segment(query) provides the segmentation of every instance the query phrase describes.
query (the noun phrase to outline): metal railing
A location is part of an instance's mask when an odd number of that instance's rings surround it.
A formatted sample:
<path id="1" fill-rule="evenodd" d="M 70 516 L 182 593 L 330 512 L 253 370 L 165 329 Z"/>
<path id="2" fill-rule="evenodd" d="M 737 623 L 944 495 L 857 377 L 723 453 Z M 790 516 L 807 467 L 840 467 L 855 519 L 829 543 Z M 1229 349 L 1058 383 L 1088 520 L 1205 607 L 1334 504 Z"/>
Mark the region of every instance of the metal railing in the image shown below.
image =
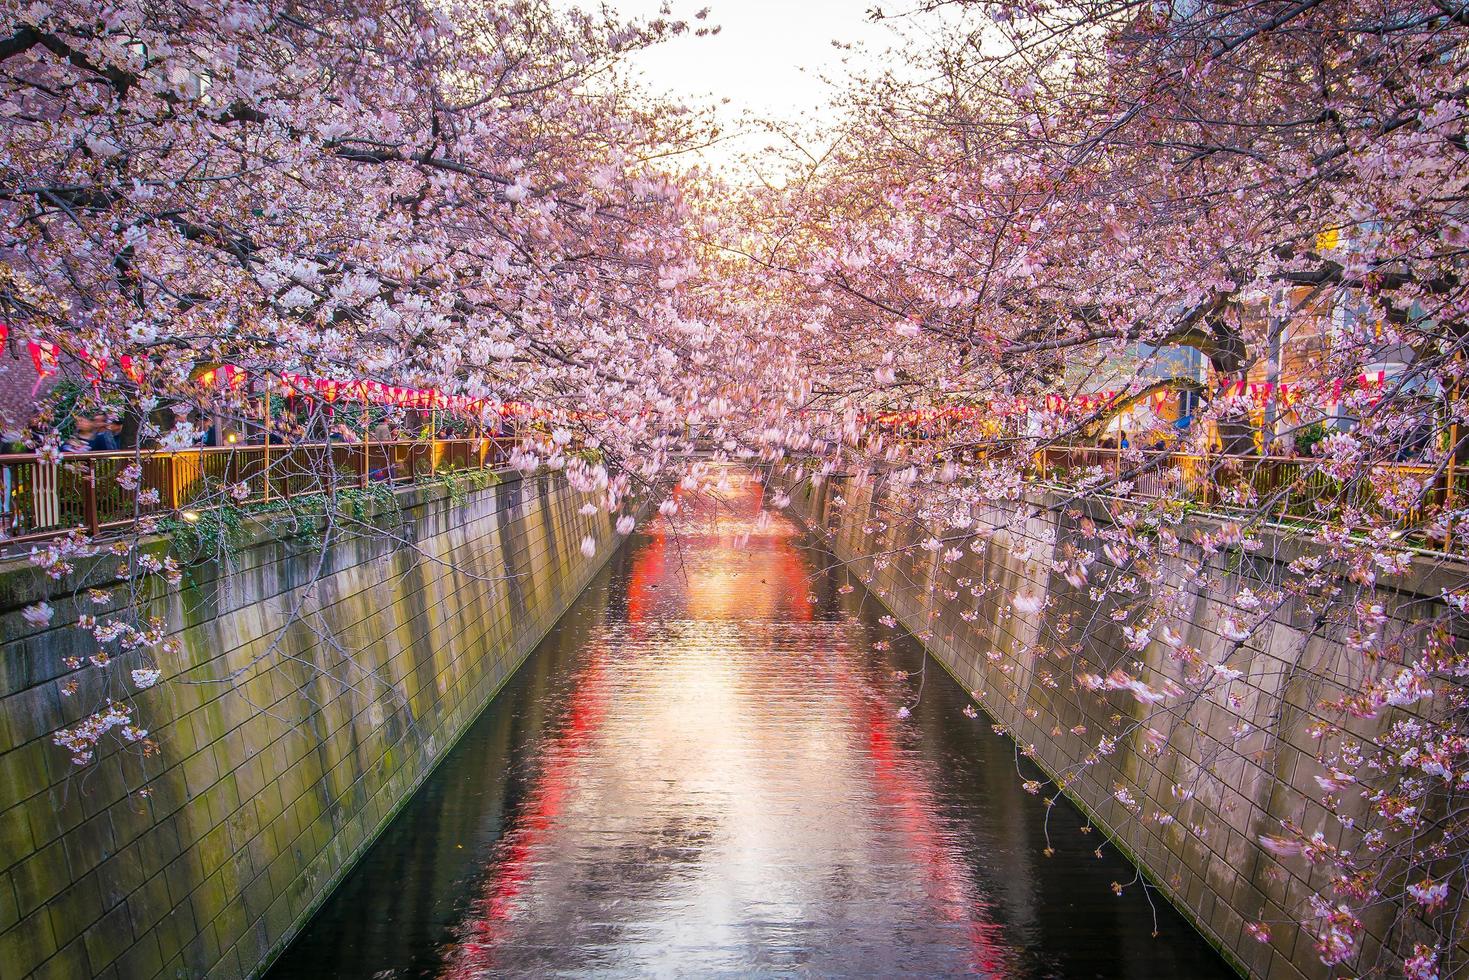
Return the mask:
<path id="1" fill-rule="evenodd" d="M 1070 483 L 1091 473 L 1103 475 L 1105 486 L 1121 481 L 1129 483 L 1131 495 L 1150 498 L 1171 498 L 1220 509 L 1244 509 L 1274 517 L 1313 522 L 1332 520 L 1349 510 L 1376 515 L 1386 514 L 1385 494 L 1393 493 L 1414 504 L 1396 515 L 1410 531 L 1435 514 L 1469 500 L 1469 471 L 1414 463 L 1392 463 L 1367 466 L 1335 476 L 1319 460 L 1299 457 L 1179 453 L 1165 450 L 1127 450 L 1108 447 L 1058 446 L 1040 449 L 1034 457 L 1035 476 L 1042 481 L 1058 480 Z"/>
<path id="2" fill-rule="evenodd" d="M 383 442 L 332 442 L 285 444 L 237 444 L 172 451 L 164 450 L 66 453 L 58 460 L 35 454 L 0 454 L 0 546 L 37 541 L 79 530 L 91 536 L 127 527 L 144 516 L 164 516 L 226 501 L 242 506 L 381 483 L 407 485 L 447 472 L 498 467 L 507 459 L 510 441 L 487 437 Z"/>
<path id="3" fill-rule="evenodd" d="M 42 540 L 78 530 L 92 536 L 126 528 L 143 516 L 166 516 L 228 500 L 238 507 L 380 483 L 405 486 L 447 472 L 499 467 L 508 457 L 510 440 L 485 438 L 279 444 L 238 444 L 173 451 L 161 450 L 68 453 L 57 460 L 34 454 L 0 455 L 0 547 Z M 1348 509 L 1380 514 L 1383 489 L 1417 481 L 1416 505 L 1407 516 L 1411 525 L 1469 498 L 1469 472 L 1410 463 L 1381 465 L 1339 478 L 1322 469 L 1318 461 L 1294 457 L 1234 456 L 1069 445 L 1045 447 L 1034 454 L 1035 479 L 1071 483 L 1088 474 L 1101 475 L 1103 487 L 1126 481 L 1133 496 L 1174 499 L 1222 509 L 1250 509 L 1276 517 L 1312 521 L 1330 520 Z"/>

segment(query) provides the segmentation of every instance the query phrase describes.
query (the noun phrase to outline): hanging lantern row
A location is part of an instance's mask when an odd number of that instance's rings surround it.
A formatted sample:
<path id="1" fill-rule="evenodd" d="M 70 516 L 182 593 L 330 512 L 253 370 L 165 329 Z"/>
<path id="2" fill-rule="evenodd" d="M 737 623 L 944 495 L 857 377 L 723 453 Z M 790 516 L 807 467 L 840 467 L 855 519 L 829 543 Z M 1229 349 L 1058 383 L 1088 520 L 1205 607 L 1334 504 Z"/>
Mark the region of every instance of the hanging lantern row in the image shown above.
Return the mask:
<path id="1" fill-rule="evenodd" d="M 341 400 L 406 408 L 479 415 L 491 404 L 489 399 L 447 394 L 436 389 L 418 389 L 362 380 L 342 381 L 310 377 L 299 373 L 279 372 L 279 377 L 294 393 L 322 399 L 329 405 Z M 863 421 L 886 426 L 918 426 L 943 420 L 956 421 L 981 417 L 1006 417 L 1029 413 L 1033 407 L 1030 399 L 1018 397 L 992 400 L 985 406 L 971 405 L 893 411 L 875 416 L 862 415 Z M 1218 398 L 1231 402 L 1247 398 L 1262 406 L 1274 398 L 1289 407 L 1303 400 L 1309 392 L 1326 393 L 1326 384 L 1251 382 L 1243 380 L 1226 380 L 1219 383 Z M 1034 406 L 1054 414 L 1087 413 L 1105 408 L 1121 394 L 1115 389 L 1072 396 L 1047 394 Z M 201 387 L 237 390 L 244 385 L 248 374 L 236 365 L 226 364 L 200 372 L 196 379 Z M 61 348 L 51 341 L 28 341 L 26 346 L 39 380 L 59 371 Z M 110 370 L 107 358 L 79 349 L 77 353 L 87 379 L 98 385 Z M 145 376 L 141 359 L 124 354 L 117 359 L 121 374 L 137 385 Z M 1359 374 L 1353 381 L 1363 391 L 1378 391 L 1386 384 L 1386 371 Z M 499 414 L 506 416 L 541 416 L 546 412 L 516 401 L 499 405 Z M 1148 399 L 1155 411 L 1160 411 L 1177 392 L 1164 388 L 1151 393 Z M 1347 380 L 1339 377 L 1330 383 L 1328 403 L 1339 402 L 1348 386 Z M 0 346 L 9 339 L 9 325 L 0 321 Z"/>
<path id="2" fill-rule="evenodd" d="M 1252 400 L 1258 405 L 1263 405 L 1274 399 L 1289 407 L 1304 400 L 1311 394 L 1323 395 L 1328 391 L 1328 387 L 1325 383 L 1312 384 L 1283 382 L 1279 383 L 1256 383 L 1240 380 L 1221 382 L 1218 395 L 1224 401 Z M 1386 384 L 1386 371 L 1381 370 L 1374 372 L 1360 374 L 1350 382 L 1343 378 L 1334 379 L 1329 385 L 1329 396 L 1324 400 L 1329 403 L 1339 402 L 1352 382 L 1362 391 L 1373 392 L 1378 391 Z"/>
<path id="3" fill-rule="evenodd" d="M 1079 395 L 1070 398 L 1056 394 L 1047 394 L 1044 399 L 1044 410 L 1057 414 L 1087 413 L 1104 408 L 1117 398 L 1118 392 L 1114 390 L 1107 390 L 1098 392 Z"/>
<path id="4" fill-rule="evenodd" d="M 1072 396 L 1050 393 L 1035 399 L 1017 397 L 992 400 L 985 406 L 973 405 L 901 410 L 871 416 L 863 415 L 861 420 L 887 426 L 917 426 L 943 421 L 960 421 L 980 417 L 1007 417 L 1026 414 L 1035 409 L 1058 415 L 1085 414 L 1104 409 L 1125 394 L 1115 389 Z M 1379 390 L 1386 384 L 1386 371 L 1360 374 L 1353 380 L 1338 378 L 1329 383 L 1260 383 L 1230 380 L 1219 383 L 1217 398 L 1228 402 L 1247 398 L 1262 406 L 1273 398 L 1290 408 L 1313 394 L 1324 396 L 1327 403 L 1339 402 L 1352 386 L 1367 392 Z M 1159 413 L 1179 392 L 1168 387 L 1152 391 L 1144 401 Z"/>
<path id="5" fill-rule="evenodd" d="M 199 385 L 204 388 L 216 387 L 229 390 L 237 390 L 243 386 L 246 380 L 246 375 L 243 370 L 233 365 L 225 364 L 215 368 L 209 368 L 199 373 L 196 378 Z"/>
<path id="6" fill-rule="evenodd" d="M 922 425 L 940 421 L 960 421 L 978 418 L 1007 417 L 1026 414 L 1034 408 L 1060 414 L 1075 411 L 1089 411 L 1100 408 L 1112 402 L 1119 393 L 1115 391 L 1104 391 L 1070 398 L 1057 394 L 1049 394 L 1036 401 L 1022 397 L 991 400 L 985 405 L 970 405 L 895 411 L 875 416 L 870 419 L 880 425 L 891 426 Z"/>
<path id="7" fill-rule="evenodd" d="M 495 403 L 486 398 L 446 393 L 436 389 L 420 389 L 361 380 L 345 381 L 309 377 L 298 373 L 280 372 L 279 377 L 292 393 L 318 398 L 329 404 L 346 401 L 428 411 L 445 411 L 457 414 L 479 415 Z M 499 404 L 498 414 L 523 416 L 544 414 L 524 403 Z"/>
<path id="8" fill-rule="evenodd" d="M 343 381 L 310 377 L 299 373 L 277 372 L 290 393 L 318 398 L 329 404 L 346 401 L 414 409 L 478 415 L 494 404 L 487 398 L 445 393 L 436 389 L 420 389 L 362 380 Z M 199 372 L 194 379 L 202 389 L 240 390 L 249 377 L 244 369 L 232 364 L 222 364 Z M 25 346 L 37 375 L 37 388 L 44 379 L 60 371 L 62 349 L 57 343 L 49 341 L 28 341 Z M 108 358 L 79 348 L 76 353 L 85 377 L 98 386 L 112 370 Z M 135 384 L 141 384 L 145 377 L 145 360 L 130 354 L 117 357 L 117 369 L 123 377 Z M 520 402 L 498 403 L 498 413 L 503 416 L 529 417 L 546 415 L 545 411 Z M 9 324 L 0 321 L 0 346 L 9 339 Z"/>

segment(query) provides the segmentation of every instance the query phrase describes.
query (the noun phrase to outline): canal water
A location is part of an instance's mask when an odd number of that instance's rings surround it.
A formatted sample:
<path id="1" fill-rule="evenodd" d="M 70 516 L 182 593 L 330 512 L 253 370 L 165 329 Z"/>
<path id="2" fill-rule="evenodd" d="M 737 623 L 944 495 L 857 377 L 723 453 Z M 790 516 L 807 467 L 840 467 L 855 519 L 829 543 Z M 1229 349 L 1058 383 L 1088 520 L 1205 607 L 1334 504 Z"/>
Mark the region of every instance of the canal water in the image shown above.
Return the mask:
<path id="1" fill-rule="evenodd" d="M 964 712 L 969 697 L 919 646 L 878 622 L 883 610 L 786 519 L 757 522 L 759 487 L 736 484 L 719 510 L 654 523 L 632 537 L 489 707 L 276 964 L 270 978 L 551 976 L 980 975 L 1020 978 L 1224 978 L 1233 972 L 1162 899 L 1133 886 L 1117 897 L 1109 885 L 1134 880 L 1134 869 L 1079 830 L 1083 817 L 1063 803 L 1051 814 L 1053 858 L 1043 857 L 1045 804 L 1021 790 L 1013 744 Z"/>

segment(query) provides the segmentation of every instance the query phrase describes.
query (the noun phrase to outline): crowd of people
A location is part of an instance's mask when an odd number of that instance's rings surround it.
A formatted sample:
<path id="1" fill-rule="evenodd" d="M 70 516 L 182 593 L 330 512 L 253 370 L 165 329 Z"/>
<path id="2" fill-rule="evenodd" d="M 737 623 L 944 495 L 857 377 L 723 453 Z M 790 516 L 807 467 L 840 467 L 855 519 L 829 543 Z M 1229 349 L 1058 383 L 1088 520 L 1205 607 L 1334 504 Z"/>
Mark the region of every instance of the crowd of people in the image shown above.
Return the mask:
<path id="1" fill-rule="evenodd" d="M 75 452 L 101 452 L 116 451 L 123 448 L 122 436 L 123 424 L 120 418 L 103 416 L 77 418 L 71 436 L 62 447 L 64 451 Z"/>
<path id="2" fill-rule="evenodd" d="M 267 413 L 263 399 L 251 402 L 229 414 L 212 414 L 190 406 L 165 406 L 145 418 L 107 404 L 97 405 L 83 397 L 44 399 L 24 430 L 7 432 L 2 450 L 12 458 L 0 457 L 0 538 L 23 534 L 70 520 L 83 513 L 84 484 L 69 476 L 68 458 L 83 454 L 239 446 L 370 445 L 362 473 L 367 480 L 394 482 L 424 465 L 416 452 L 376 451 L 379 446 L 411 443 L 423 448 L 429 441 L 503 436 L 509 427 L 504 424 L 483 425 L 467 419 L 424 410 L 386 411 L 368 407 L 336 408 L 307 400 L 273 405 Z M 33 454 L 61 466 L 35 467 L 25 458 Z M 282 451 L 283 474 L 294 470 Z M 498 463 L 504 456 L 492 448 L 490 457 Z M 438 466 L 441 458 L 435 453 L 429 466 Z M 111 464 L 119 471 L 127 459 Z M 455 453 L 454 460 L 475 458 Z"/>

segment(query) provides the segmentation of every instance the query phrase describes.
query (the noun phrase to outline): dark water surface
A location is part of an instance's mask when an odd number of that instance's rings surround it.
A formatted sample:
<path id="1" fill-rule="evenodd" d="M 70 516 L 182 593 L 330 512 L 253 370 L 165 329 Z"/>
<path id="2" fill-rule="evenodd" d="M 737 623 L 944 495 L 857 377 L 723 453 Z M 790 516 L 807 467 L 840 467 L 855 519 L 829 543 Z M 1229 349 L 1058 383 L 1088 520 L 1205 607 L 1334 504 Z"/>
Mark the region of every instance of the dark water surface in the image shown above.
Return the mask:
<path id="1" fill-rule="evenodd" d="M 876 622 L 881 612 L 859 586 L 843 594 L 844 577 L 783 518 L 755 527 L 756 488 L 735 488 L 730 511 L 715 519 L 680 520 L 679 535 L 660 522 L 635 535 L 476 723 L 276 965 L 270 978 L 479 976 L 987 975 L 998 977 L 1213 978 L 1233 975 L 1194 931 L 1156 896 L 1157 917 L 1137 887 L 1116 898 L 1108 884 L 1133 880 L 1134 870 L 1076 829 L 1084 820 L 1064 803 L 1052 813 L 1054 858 L 1042 857 L 1044 804 L 1020 789 L 1013 744 L 963 714 L 965 693 L 918 648 Z"/>

